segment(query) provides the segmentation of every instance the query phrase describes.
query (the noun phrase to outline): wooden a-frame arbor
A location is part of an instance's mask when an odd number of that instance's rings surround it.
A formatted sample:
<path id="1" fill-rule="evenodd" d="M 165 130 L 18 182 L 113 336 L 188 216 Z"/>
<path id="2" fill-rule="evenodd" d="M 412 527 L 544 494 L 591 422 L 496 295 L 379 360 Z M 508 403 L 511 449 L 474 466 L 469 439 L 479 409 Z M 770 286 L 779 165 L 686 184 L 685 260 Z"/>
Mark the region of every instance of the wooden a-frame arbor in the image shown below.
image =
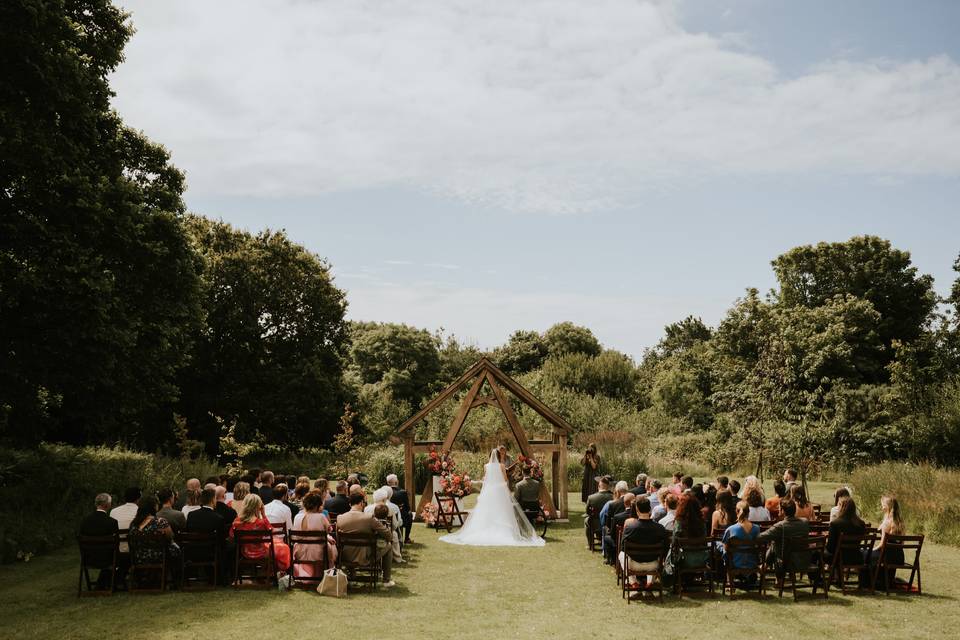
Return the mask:
<path id="1" fill-rule="evenodd" d="M 552 492 L 547 491 L 545 483 L 541 484 L 541 497 L 546 509 L 560 519 L 568 518 L 567 491 L 567 436 L 572 428 L 569 423 L 486 358 L 482 358 L 462 375 L 401 425 L 396 433 L 404 442 L 405 489 L 410 496 L 415 495 L 414 453 L 427 453 L 432 447 L 449 452 L 462 428 L 470 411 L 478 406 L 487 405 L 500 409 L 522 454 L 530 458 L 535 453 L 551 453 Z M 469 383 L 469 390 L 462 400 L 443 441 L 416 441 L 414 426 Z M 544 418 L 552 426 L 552 438 L 548 440 L 529 440 L 504 392 L 504 388 Z M 428 482 L 414 512 L 418 516 L 433 497 L 432 482 Z M 489 390 L 489 395 L 480 395 L 485 382 Z"/>

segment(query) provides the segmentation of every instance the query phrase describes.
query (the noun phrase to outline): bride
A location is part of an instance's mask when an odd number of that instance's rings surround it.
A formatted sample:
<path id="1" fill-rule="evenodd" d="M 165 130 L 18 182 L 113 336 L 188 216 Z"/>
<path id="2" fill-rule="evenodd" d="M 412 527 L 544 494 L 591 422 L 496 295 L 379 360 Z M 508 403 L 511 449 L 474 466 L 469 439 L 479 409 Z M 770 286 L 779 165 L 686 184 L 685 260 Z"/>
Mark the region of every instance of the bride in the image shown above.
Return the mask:
<path id="1" fill-rule="evenodd" d="M 510 492 L 504 467 L 500 462 L 497 449 L 493 449 L 489 462 L 485 465 L 483 484 L 475 507 L 470 513 L 461 529 L 455 533 L 443 536 L 439 540 L 449 543 L 476 546 L 545 546 L 545 541 L 538 536 L 523 511 Z"/>

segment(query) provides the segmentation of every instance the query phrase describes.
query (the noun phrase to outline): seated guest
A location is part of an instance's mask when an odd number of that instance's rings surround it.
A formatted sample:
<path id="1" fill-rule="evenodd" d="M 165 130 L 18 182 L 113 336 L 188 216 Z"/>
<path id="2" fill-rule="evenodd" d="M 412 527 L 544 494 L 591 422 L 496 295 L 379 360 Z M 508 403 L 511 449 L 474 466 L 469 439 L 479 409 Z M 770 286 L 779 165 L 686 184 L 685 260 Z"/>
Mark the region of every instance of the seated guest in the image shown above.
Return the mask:
<path id="1" fill-rule="evenodd" d="M 366 494 L 362 486 L 358 484 L 354 484 L 349 486 L 348 496 L 359 495 L 364 499 L 364 504 L 366 507 L 367 503 Z"/>
<path id="2" fill-rule="evenodd" d="M 667 530 L 672 532 L 674 528 L 677 507 L 681 498 L 672 492 L 667 494 L 664 499 L 664 504 L 666 508 L 666 513 L 658 522 Z"/>
<path id="3" fill-rule="evenodd" d="M 729 489 L 735 498 L 739 495 L 741 489 L 741 485 L 737 480 L 731 479 L 728 485 Z"/>
<path id="4" fill-rule="evenodd" d="M 611 536 L 610 523 L 611 518 L 624 510 L 623 496 L 627 493 L 631 493 L 628 484 L 624 481 L 618 481 L 615 486 L 612 498 L 602 508 L 599 515 L 599 522 L 601 530 L 601 550 L 606 561 L 612 565 L 614 562 L 614 550 L 612 546 L 605 546 L 605 541 L 612 540 Z"/>
<path id="5" fill-rule="evenodd" d="M 109 513 L 112 503 L 111 495 L 102 492 L 95 497 L 95 511 L 82 519 L 79 530 L 79 536 L 100 537 L 117 534 L 119 530 L 118 521 L 110 517 Z M 109 568 L 113 561 L 113 554 L 111 550 L 105 548 L 104 550 L 89 554 L 86 559 L 88 568 L 100 569 L 96 582 L 96 589 L 109 589 L 111 576 Z"/>
<path id="6" fill-rule="evenodd" d="M 655 508 L 660 507 L 660 501 L 658 495 L 658 493 L 663 486 L 661 481 L 655 478 L 648 479 L 648 494 L 647 496 L 651 506 L 651 514 Z"/>
<path id="7" fill-rule="evenodd" d="M 840 498 L 836 515 L 830 523 L 826 549 L 828 562 L 832 562 L 841 534 L 856 535 L 863 535 L 866 530 L 866 524 L 858 515 L 855 503 L 848 495 Z M 843 549 L 843 563 L 860 564 L 863 560 L 857 548 Z"/>
<path id="8" fill-rule="evenodd" d="M 750 508 L 749 519 L 756 522 L 766 522 L 771 520 L 771 514 L 764 505 L 764 500 L 763 495 L 759 487 L 755 486 L 748 486 L 744 491 L 744 500 Z"/>
<path id="9" fill-rule="evenodd" d="M 752 488 L 756 488 L 760 493 L 762 498 L 764 496 L 762 486 L 758 478 L 754 475 L 750 475 L 745 478 L 743 489 L 738 493 L 736 495 L 741 498 L 745 497 L 746 493 Z"/>
<path id="10" fill-rule="evenodd" d="M 712 522 L 712 515 L 716 508 L 716 502 L 717 490 L 712 484 L 703 485 L 703 501 L 701 504 L 701 516 L 704 523 L 709 527 Z M 705 535 L 709 535 L 711 531 L 708 529 Z"/>
<path id="11" fill-rule="evenodd" d="M 716 499 L 715 509 L 711 516 L 711 535 L 728 527 L 737 521 L 735 504 L 736 504 L 732 491 L 728 488 L 717 492 Z"/>
<path id="12" fill-rule="evenodd" d="M 292 496 L 289 500 L 289 504 L 297 507 L 298 511 L 301 508 L 303 499 L 310 490 L 311 490 L 309 482 L 298 482 L 295 487 Z"/>
<path id="13" fill-rule="evenodd" d="M 404 544 L 408 544 L 412 543 L 410 536 L 414 519 L 409 500 L 409 496 L 405 490 L 399 487 L 398 477 L 394 474 L 389 474 L 386 479 L 387 485 L 393 489 L 393 494 L 390 501 L 399 508 L 403 525 L 404 535 Z"/>
<path id="14" fill-rule="evenodd" d="M 290 486 L 283 482 L 284 493 L 281 497 L 279 492 L 275 490 L 275 500 L 279 500 L 281 499 L 291 512 L 291 516 L 295 517 L 299 511 L 299 506 L 293 503 L 290 498 L 291 495 Z M 279 485 L 275 484 L 275 489 Z"/>
<path id="15" fill-rule="evenodd" d="M 274 500 L 274 493 L 273 489 L 275 478 L 273 471 L 265 470 L 260 473 L 260 485 L 257 490 L 257 492 L 265 506 Z"/>
<path id="16" fill-rule="evenodd" d="M 176 574 L 179 567 L 178 561 L 180 550 L 173 540 L 174 534 L 171 525 L 163 518 L 157 516 L 158 510 L 158 503 L 155 497 L 142 497 L 136 516 L 131 522 L 128 537 L 132 564 L 150 564 L 162 562 L 164 550 L 155 547 L 138 544 L 144 537 L 153 534 L 158 534 L 167 540 L 165 550 L 167 554 L 168 564 L 172 573 Z"/>
<path id="17" fill-rule="evenodd" d="M 190 512 L 186 519 L 186 531 L 196 533 L 216 533 L 218 538 L 222 541 L 226 539 L 229 530 L 225 526 L 224 520 L 216 511 L 216 489 L 202 489 L 199 500 L 200 508 Z"/>
<path id="18" fill-rule="evenodd" d="M 773 567 L 778 578 L 782 578 L 789 567 L 801 572 L 809 566 L 809 557 L 802 557 L 798 556 L 791 558 L 784 558 L 784 546 L 787 541 L 801 541 L 806 540 L 809 533 L 809 524 L 807 520 L 797 517 L 797 506 L 790 498 L 785 498 L 779 505 L 784 518 L 758 535 L 757 540 L 770 544 L 767 553 L 767 565 Z"/>
<path id="19" fill-rule="evenodd" d="M 598 481 L 598 491 L 588 497 L 587 501 L 586 510 L 584 514 L 584 524 L 585 534 L 589 544 L 593 531 L 601 531 L 599 515 L 603 508 L 613 497 L 609 487 L 611 479 L 607 476 L 603 476 Z M 595 515 L 590 515 L 591 509 Z"/>
<path id="20" fill-rule="evenodd" d="M 651 509 L 649 501 L 646 496 L 639 496 L 633 502 L 634 517 L 625 521 L 623 532 L 623 539 L 624 545 L 628 542 L 645 545 L 660 545 L 661 552 L 626 556 L 622 550 L 618 559 L 624 569 L 636 571 L 652 570 L 659 568 L 659 558 L 665 553 L 671 536 L 659 523 L 653 522 L 650 518 Z M 635 576 L 630 576 L 630 583 L 635 586 L 639 583 Z"/>
<path id="21" fill-rule="evenodd" d="M 729 553 L 728 543 L 732 540 L 736 540 L 748 542 L 756 540 L 760 532 L 760 527 L 750 521 L 751 508 L 748 502 L 742 501 L 737 503 L 736 510 L 737 521 L 725 530 L 722 539 L 723 563 L 736 569 L 753 569 L 757 567 L 757 559 L 755 554 L 749 553 Z M 756 583 L 757 576 L 751 574 L 747 579 L 747 586 L 751 586 Z"/>
<path id="22" fill-rule="evenodd" d="M 236 511 L 226 504 L 226 488 L 222 486 L 218 486 L 216 490 L 216 501 L 215 510 L 219 516 L 220 515 L 224 522 L 225 527 L 225 531 L 229 531 L 230 528 L 237 515 Z"/>
<path id="23" fill-rule="evenodd" d="M 186 517 L 183 512 L 174 508 L 175 498 L 174 492 L 168 488 L 162 488 L 157 493 L 157 498 L 161 507 L 157 515 L 168 521 L 175 533 L 184 530 L 186 523 Z"/>
<path id="24" fill-rule="evenodd" d="M 394 562 L 401 563 L 405 562 L 402 557 L 399 536 L 402 529 L 402 519 L 399 512 L 399 508 L 390 501 L 392 490 L 388 487 L 382 487 L 373 492 L 373 504 L 366 506 L 364 510 L 365 513 L 374 513 L 378 506 L 382 505 L 388 510 L 385 517 L 390 524 L 392 535 L 391 546 L 394 558 Z"/>
<path id="25" fill-rule="evenodd" d="M 348 486 L 345 481 L 339 481 L 336 486 L 336 494 L 325 501 L 323 510 L 327 511 L 332 521 L 336 520 L 338 516 L 350 510 L 350 505 L 347 498 Z"/>
<path id="26" fill-rule="evenodd" d="M 294 531 L 330 532 L 331 526 L 328 518 L 323 514 L 322 509 L 324 500 L 322 492 L 313 490 L 303 497 L 302 508 L 294 520 Z M 317 545 L 294 545 L 293 553 L 294 559 L 302 561 L 319 561 L 323 559 L 324 547 Z M 316 569 L 314 565 L 294 565 L 295 577 L 320 577 L 320 571 Z M 326 559 L 328 567 L 335 566 L 337 555 L 336 541 L 328 534 L 326 549 Z"/>
<path id="27" fill-rule="evenodd" d="M 714 486 L 718 492 L 722 490 L 729 490 L 729 479 L 726 475 L 718 476 L 714 484 Z"/>
<path id="28" fill-rule="evenodd" d="M 313 483 L 313 490 L 321 491 L 320 492 L 324 502 L 328 499 L 333 497 L 334 494 L 330 491 L 329 486 L 328 480 L 324 478 L 320 478 Z"/>
<path id="29" fill-rule="evenodd" d="M 678 496 L 682 494 L 684 487 L 682 482 L 683 480 L 683 473 L 677 472 L 673 474 L 672 482 L 668 487 L 671 493 L 673 493 Z"/>
<path id="30" fill-rule="evenodd" d="M 201 484 L 199 479 L 195 478 L 192 478 L 187 480 L 184 491 L 178 496 L 177 501 L 174 506 L 175 509 L 182 511 L 183 507 L 187 505 L 188 492 L 192 490 L 198 493 L 201 489 Z"/>
<path id="31" fill-rule="evenodd" d="M 693 492 L 689 494 L 683 494 L 680 499 L 675 516 L 672 540 L 676 542 L 685 539 L 704 537 L 706 533 L 703 515 L 703 511 Z M 709 556 L 708 551 L 704 549 L 686 553 L 680 558 L 675 560 L 680 568 L 691 568 L 702 567 L 708 562 Z"/>
<path id="32" fill-rule="evenodd" d="M 794 484 L 788 490 L 789 497 L 796 504 L 796 517 L 803 518 L 809 521 L 817 521 L 816 513 L 813 506 L 807 498 L 804 488 L 799 484 Z"/>
<path id="33" fill-rule="evenodd" d="M 187 490 L 186 504 L 180 509 L 185 517 L 191 512 L 200 508 L 199 500 L 201 489 L 193 490 Z"/>
<path id="34" fill-rule="evenodd" d="M 246 496 L 250 494 L 251 486 L 247 481 L 239 481 L 234 486 L 234 495 L 233 499 L 227 502 L 227 507 L 228 506 L 238 512 Z"/>
<path id="35" fill-rule="evenodd" d="M 681 482 L 682 486 L 681 495 L 684 491 L 693 489 L 694 483 L 694 479 L 690 476 L 684 476 Z"/>
<path id="36" fill-rule="evenodd" d="M 224 480 L 221 484 L 225 489 L 224 500 L 228 506 L 233 501 L 234 497 L 233 491 L 239 480 L 236 476 L 225 476 Z"/>
<path id="37" fill-rule="evenodd" d="M 359 475 L 355 473 L 349 473 L 346 480 L 348 485 L 351 489 L 354 485 L 360 485 L 359 479 Z"/>
<path id="38" fill-rule="evenodd" d="M 837 516 L 840 510 L 839 505 L 841 498 L 848 498 L 852 497 L 850 491 L 847 487 L 839 487 L 834 494 L 834 505 L 831 509 L 829 519 L 831 523 Z"/>
<path id="39" fill-rule="evenodd" d="M 373 533 L 387 542 L 392 541 L 392 532 L 370 513 L 364 513 L 364 499 L 362 495 L 355 494 L 350 496 L 350 510 L 337 518 L 337 528 L 338 534 L 368 534 Z M 377 548 L 385 587 L 392 587 L 396 584 L 391 578 L 392 559 L 393 555 L 389 546 L 384 545 L 383 549 Z M 350 546 L 343 549 L 342 564 L 368 564 L 372 559 L 367 556 L 370 549 Z"/>
<path id="40" fill-rule="evenodd" d="M 236 531 L 255 530 L 272 530 L 271 524 L 264 511 L 264 507 L 259 495 L 251 493 L 244 500 L 229 534 L 230 540 L 235 540 Z M 289 547 L 279 536 L 275 536 L 273 542 L 276 565 L 276 571 L 285 571 L 289 569 L 290 563 L 290 552 Z M 245 558 L 256 559 L 263 558 L 269 554 L 269 543 L 264 542 L 253 544 L 244 544 L 240 551 Z"/>
<path id="41" fill-rule="evenodd" d="M 782 499 L 786 497 L 787 490 L 784 481 L 780 479 L 774 481 L 773 486 L 775 495 L 765 501 L 765 506 L 769 513 L 772 520 L 776 520 L 781 517 L 779 505 Z"/>
<path id="42" fill-rule="evenodd" d="M 117 521 L 119 530 L 124 530 L 129 529 L 132 521 L 136 517 L 139 506 L 138 502 L 141 498 L 141 489 L 137 487 L 130 487 L 124 493 L 124 504 L 114 508 L 110 511 L 110 517 Z M 126 542 L 121 542 L 119 546 L 119 553 L 124 554 L 128 553 L 129 549 Z"/>
<path id="43" fill-rule="evenodd" d="M 622 529 L 627 520 L 634 517 L 634 511 L 633 506 L 637 496 L 628 490 L 622 498 L 624 509 L 608 520 L 609 525 L 604 533 L 604 538 L 602 542 L 602 551 L 610 554 L 604 556 L 606 562 L 612 565 L 615 560 L 614 553 L 617 547 L 617 543 L 618 529 Z"/>
<path id="44" fill-rule="evenodd" d="M 661 487 L 657 492 L 656 506 L 652 508 L 651 519 L 658 522 L 667 514 L 667 508 L 665 504 L 665 499 L 667 494 L 672 493 L 670 487 Z M 653 504 L 652 499 L 650 504 Z"/>
<path id="45" fill-rule="evenodd" d="M 643 473 L 639 473 L 635 479 L 636 485 L 632 488 L 628 490 L 636 496 L 645 495 L 647 494 L 647 482 L 648 478 L 647 474 Z"/>
<path id="46" fill-rule="evenodd" d="M 788 492 L 791 486 L 797 483 L 797 478 L 798 476 L 797 471 L 791 468 L 787 468 L 784 472 L 783 478 L 782 478 Z"/>
<path id="47" fill-rule="evenodd" d="M 889 535 L 906 535 L 906 527 L 901 515 L 899 504 L 896 498 L 890 495 L 883 495 L 880 502 L 882 515 L 881 523 L 878 528 L 882 536 L 870 554 L 869 563 L 871 567 L 875 567 L 877 563 L 883 546 Z M 903 549 L 890 547 L 886 552 L 885 559 L 888 564 L 903 564 L 904 560 Z M 891 584 L 896 580 L 896 571 L 891 569 L 888 573 L 887 579 Z"/>
<path id="48" fill-rule="evenodd" d="M 274 499 L 269 503 L 264 505 L 264 513 L 266 517 L 271 523 L 278 524 L 284 524 L 289 532 L 293 527 L 293 515 L 291 510 L 285 501 L 287 492 L 287 488 L 285 484 L 281 483 L 273 487 Z"/>

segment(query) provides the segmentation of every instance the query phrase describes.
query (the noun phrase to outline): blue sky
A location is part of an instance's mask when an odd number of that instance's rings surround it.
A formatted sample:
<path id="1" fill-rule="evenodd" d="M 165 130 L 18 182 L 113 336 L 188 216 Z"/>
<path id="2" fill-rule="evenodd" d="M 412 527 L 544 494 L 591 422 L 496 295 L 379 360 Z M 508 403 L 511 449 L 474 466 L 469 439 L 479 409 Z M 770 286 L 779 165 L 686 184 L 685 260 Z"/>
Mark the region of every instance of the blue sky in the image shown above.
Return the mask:
<path id="1" fill-rule="evenodd" d="M 746 287 L 772 288 L 771 259 L 793 246 L 869 233 L 889 238 L 946 292 L 954 276 L 950 268 L 960 249 L 960 37 L 960 2 L 911 2 L 730 0 L 725 2 L 492 2 L 278 3 L 192 3 L 181 0 L 168 3 L 127 2 L 137 32 L 127 49 L 127 61 L 113 79 L 117 107 L 129 123 L 166 145 L 188 177 L 187 203 L 193 210 L 249 229 L 280 228 L 332 263 L 338 285 L 348 290 L 351 318 L 402 322 L 445 331 L 485 348 L 501 343 L 515 329 L 544 329 L 556 321 L 571 320 L 591 327 L 604 344 L 636 356 L 659 339 L 663 325 L 693 313 L 713 325 Z"/>

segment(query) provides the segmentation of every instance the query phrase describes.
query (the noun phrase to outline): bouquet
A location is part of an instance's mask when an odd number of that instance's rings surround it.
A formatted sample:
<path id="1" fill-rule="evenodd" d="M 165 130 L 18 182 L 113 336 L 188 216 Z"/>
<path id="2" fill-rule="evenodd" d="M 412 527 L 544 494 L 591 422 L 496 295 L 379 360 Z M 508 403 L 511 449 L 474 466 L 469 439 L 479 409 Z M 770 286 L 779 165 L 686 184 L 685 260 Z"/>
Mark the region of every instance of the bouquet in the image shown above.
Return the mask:
<path id="1" fill-rule="evenodd" d="M 544 475 L 543 470 L 538 461 L 533 458 L 520 454 L 517 461 L 522 465 L 522 469 L 525 471 L 529 470 L 530 477 L 538 481 L 542 482 Z"/>
<path id="2" fill-rule="evenodd" d="M 455 462 L 448 452 L 438 452 L 435 446 L 431 446 L 430 450 L 427 455 L 424 461 L 425 468 L 433 475 L 441 475 L 452 472 L 455 468 Z"/>
<path id="3" fill-rule="evenodd" d="M 431 502 L 426 505 L 425 506 L 420 515 L 424 523 L 428 526 L 433 526 L 437 523 L 438 509 L 437 505 Z"/>
<path id="4" fill-rule="evenodd" d="M 439 482 L 440 488 L 437 496 L 448 497 L 461 498 L 472 493 L 473 489 L 471 480 L 469 475 L 452 472 L 441 473 Z"/>

